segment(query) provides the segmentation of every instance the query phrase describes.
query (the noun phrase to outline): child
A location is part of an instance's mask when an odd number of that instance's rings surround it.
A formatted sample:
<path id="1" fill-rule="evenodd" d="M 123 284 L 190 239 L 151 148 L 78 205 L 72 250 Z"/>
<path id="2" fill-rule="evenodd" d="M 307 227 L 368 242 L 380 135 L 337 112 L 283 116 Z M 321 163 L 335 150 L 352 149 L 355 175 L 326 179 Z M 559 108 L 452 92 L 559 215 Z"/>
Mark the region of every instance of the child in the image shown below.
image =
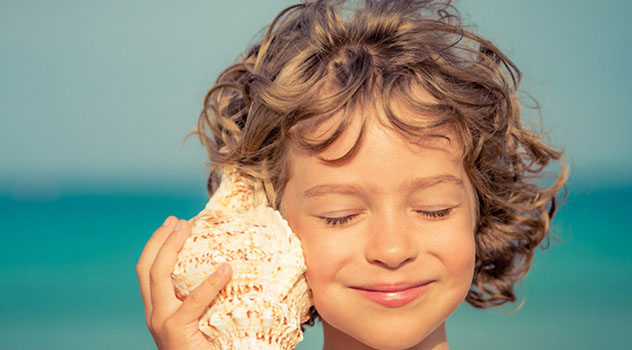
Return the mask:
<path id="1" fill-rule="evenodd" d="M 464 300 L 475 307 L 488 308 L 515 301 L 514 284 L 526 276 L 536 247 L 549 235 L 549 224 L 556 210 L 555 194 L 564 186 L 568 173 L 565 165 L 550 187 L 536 184 L 546 166 L 562 156 L 521 125 L 516 93 L 521 74 L 514 64 L 490 42 L 464 29 L 449 2 L 390 0 L 366 0 L 360 8 L 344 1 L 309 0 L 281 11 L 260 43 L 253 46 L 237 63 L 225 69 L 207 95 L 196 133 L 208 151 L 211 163 L 208 191 L 213 194 L 224 166 L 235 166 L 264 184 L 271 205 L 280 210 L 302 242 L 307 266 L 306 277 L 315 298 L 309 326 L 319 317 L 323 325 L 325 349 L 448 349 L 445 321 Z M 148 242 L 137 265 L 147 324 L 160 350 L 210 348 L 196 322 L 230 277 L 230 267 L 213 275 L 182 303 L 175 297 L 170 278 L 178 251 L 191 231 L 187 221 L 169 217 Z"/>

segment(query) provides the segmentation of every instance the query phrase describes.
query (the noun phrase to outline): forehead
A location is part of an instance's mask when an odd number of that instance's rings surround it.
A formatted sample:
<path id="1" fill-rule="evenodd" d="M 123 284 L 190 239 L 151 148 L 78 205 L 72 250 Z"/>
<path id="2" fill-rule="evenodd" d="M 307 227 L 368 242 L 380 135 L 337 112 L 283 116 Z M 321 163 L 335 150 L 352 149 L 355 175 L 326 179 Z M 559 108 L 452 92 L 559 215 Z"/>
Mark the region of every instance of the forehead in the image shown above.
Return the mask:
<path id="1" fill-rule="evenodd" d="M 289 173 L 294 193 L 300 192 L 309 198 L 310 192 L 306 189 L 332 186 L 336 188 L 343 186 L 352 187 L 354 193 L 368 191 L 376 195 L 386 195 L 390 193 L 408 193 L 409 189 L 429 188 L 442 189 L 452 188 L 460 191 L 467 190 L 469 182 L 465 173 L 459 151 L 459 146 L 453 131 L 446 127 L 432 131 L 439 136 L 422 137 L 415 140 L 379 122 L 377 118 L 369 118 L 364 125 L 364 134 L 358 150 L 348 161 L 341 164 L 328 162 L 345 155 L 358 139 L 361 128 L 361 118 L 357 117 L 352 123 L 330 146 L 321 151 L 311 151 L 293 147 L 289 155 Z M 440 187 L 432 186 L 439 183 L 444 185 Z"/>
<path id="2" fill-rule="evenodd" d="M 415 162 L 434 161 L 440 158 L 456 165 L 461 165 L 462 161 L 461 154 L 461 145 L 453 127 L 448 125 L 428 130 L 428 136 L 413 136 L 397 130 L 391 125 L 372 117 L 366 118 L 358 117 L 351 119 L 350 123 L 342 133 L 333 143 L 321 150 L 316 151 L 304 149 L 295 145 L 290 146 L 290 163 L 298 158 L 305 159 L 312 159 L 314 163 L 332 167 L 342 167 L 345 163 L 370 162 L 387 157 L 405 158 Z M 311 132 L 310 138 L 315 139 L 328 137 L 328 133 L 336 128 L 329 123 L 335 124 L 332 118 Z M 333 164 L 333 160 L 339 159 L 349 152 L 359 142 L 357 152 L 352 155 L 347 162 L 340 164 Z"/>

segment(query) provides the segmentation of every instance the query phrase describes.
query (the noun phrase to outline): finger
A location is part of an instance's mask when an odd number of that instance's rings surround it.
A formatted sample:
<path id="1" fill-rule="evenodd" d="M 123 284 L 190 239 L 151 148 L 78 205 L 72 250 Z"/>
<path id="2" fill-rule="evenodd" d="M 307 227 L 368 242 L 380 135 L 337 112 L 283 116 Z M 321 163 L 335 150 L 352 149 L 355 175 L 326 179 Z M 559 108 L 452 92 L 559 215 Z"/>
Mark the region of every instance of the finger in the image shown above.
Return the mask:
<path id="1" fill-rule="evenodd" d="M 158 251 L 168 236 L 173 231 L 178 220 L 175 216 L 169 216 L 165 221 L 162 226 L 157 229 L 146 244 L 142 252 L 136 267 L 142 299 L 145 306 L 146 316 L 146 320 L 148 321 L 152 311 L 152 308 L 150 292 L 150 279 L 149 272 Z"/>
<path id="2" fill-rule="evenodd" d="M 136 266 L 146 267 L 147 272 L 153 263 L 158 252 L 160 248 L 163 244 L 166 239 L 169 235 L 174 230 L 175 226 L 179 220 L 173 216 L 169 216 L 165 221 L 153 234 L 144 247 L 138 262 Z"/>
<path id="3" fill-rule="evenodd" d="M 177 258 L 178 254 L 191 232 L 191 225 L 185 220 L 179 220 L 176 230 L 167 238 L 158 252 L 150 271 L 150 279 L 151 301 L 155 313 L 160 315 L 160 317 L 165 317 L 172 314 L 181 303 L 177 298 L 175 294 L 174 287 L 171 277 Z"/>
<path id="4" fill-rule="evenodd" d="M 219 292 L 228 282 L 232 276 L 232 269 L 228 263 L 223 263 L 210 277 L 205 280 L 192 292 L 187 296 L 173 316 L 175 322 L 184 325 L 193 324 L 197 325 L 198 322 L 203 313 L 209 305 L 216 297 Z"/>

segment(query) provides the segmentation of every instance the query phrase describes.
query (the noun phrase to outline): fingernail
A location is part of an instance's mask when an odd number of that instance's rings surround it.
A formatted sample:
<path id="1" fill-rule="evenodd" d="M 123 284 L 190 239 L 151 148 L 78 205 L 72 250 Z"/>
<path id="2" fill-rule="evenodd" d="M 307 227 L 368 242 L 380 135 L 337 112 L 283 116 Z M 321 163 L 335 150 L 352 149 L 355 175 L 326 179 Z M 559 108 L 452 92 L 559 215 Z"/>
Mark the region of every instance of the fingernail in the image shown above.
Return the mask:
<path id="1" fill-rule="evenodd" d="M 171 216 L 168 216 L 163 223 L 162 226 L 167 226 L 167 225 L 170 220 L 169 220 Z"/>
<path id="2" fill-rule="evenodd" d="M 227 268 L 226 263 L 224 263 L 220 265 L 217 271 L 217 274 L 220 276 L 225 275 L 227 271 Z"/>
<path id="3" fill-rule="evenodd" d="M 180 226 L 180 222 L 179 220 L 175 227 L 174 231 L 178 231 L 178 230 Z"/>

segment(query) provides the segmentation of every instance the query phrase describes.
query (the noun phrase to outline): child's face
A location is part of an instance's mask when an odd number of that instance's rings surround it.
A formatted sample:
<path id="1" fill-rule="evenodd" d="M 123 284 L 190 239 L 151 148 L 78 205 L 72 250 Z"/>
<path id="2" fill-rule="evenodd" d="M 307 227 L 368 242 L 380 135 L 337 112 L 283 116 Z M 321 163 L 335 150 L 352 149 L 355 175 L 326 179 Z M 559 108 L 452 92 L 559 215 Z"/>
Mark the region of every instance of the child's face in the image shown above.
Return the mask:
<path id="1" fill-rule="evenodd" d="M 452 140 L 451 145 L 443 138 L 428 138 L 419 144 L 409 143 L 396 132 L 382 125 L 377 118 L 369 118 L 363 144 L 352 160 L 340 166 L 333 166 L 321 161 L 313 154 L 293 148 L 290 154 L 290 178 L 282 197 L 281 211 L 301 240 L 308 268 L 306 277 L 313 292 L 315 306 L 322 318 L 326 342 L 335 342 L 349 349 L 365 344 L 377 348 L 399 349 L 440 341 L 445 337 L 445 320 L 455 311 L 467 294 L 472 280 L 475 258 L 474 228 L 475 208 L 473 190 L 459 158 L 459 146 L 456 136 L 445 129 L 439 132 Z M 427 283 L 417 298 L 403 305 L 385 305 L 366 298 L 357 287 L 378 284 L 392 284 L 402 282 Z M 325 159 L 337 158 L 345 153 L 356 139 L 359 122 L 354 124 L 330 147 L 320 154 Z M 382 294 L 384 300 L 390 295 Z"/>

